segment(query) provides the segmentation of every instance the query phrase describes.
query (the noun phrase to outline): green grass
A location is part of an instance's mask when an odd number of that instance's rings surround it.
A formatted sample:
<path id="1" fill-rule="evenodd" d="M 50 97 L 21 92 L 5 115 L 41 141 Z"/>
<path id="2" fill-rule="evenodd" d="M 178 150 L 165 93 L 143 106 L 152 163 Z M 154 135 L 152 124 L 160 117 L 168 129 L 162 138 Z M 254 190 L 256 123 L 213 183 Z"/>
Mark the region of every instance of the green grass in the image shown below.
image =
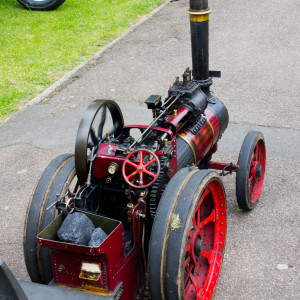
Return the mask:
<path id="1" fill-rule="evenodd" d="M 36 96 L 68 71 L 98 51 L 105 45 L 128 29 L 140 16 L 148 13 L 164 1 L 160 0 L 68 0 L 60 7 L 53 11 L 45 12 L 30 11 L 25 9 L 15 0 L 3 0 L 0 4 L 0 123 L 10 114 L 16 111 L 20 106 Z"/>

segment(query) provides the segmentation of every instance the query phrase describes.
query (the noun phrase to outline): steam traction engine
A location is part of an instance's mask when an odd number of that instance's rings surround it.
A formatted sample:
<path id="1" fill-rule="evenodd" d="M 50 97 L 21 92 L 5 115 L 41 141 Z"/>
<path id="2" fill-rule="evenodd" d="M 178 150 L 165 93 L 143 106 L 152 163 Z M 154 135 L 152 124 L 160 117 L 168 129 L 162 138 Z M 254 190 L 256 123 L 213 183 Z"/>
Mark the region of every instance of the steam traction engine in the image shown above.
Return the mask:
<path id="1" fill-rule="evenodd" d="M 149 126 L 139 125 L 124 126 L 122 113 L 116 102 L 108 100 L 96 100 L 86 108 L 77 133 L 75 155 L 65 154 L 54 159 L 45 170 L 34 192 L 27 211 L 24 238 L 25 262 L 32 281 L 80 290 L 98 295 L 99 299 L 211 299 L 219 275 L 224 252 L 226 232 L 226 198 L 220 175 L 236 171 L 236 193 L 239 206 L 245 210 L 253 209 L 260 194 L 264 177 L 266 153 L 263 135 L 258 132 L 249 132 L 244 140 L 237 164 L 217 163 L 212 161 L 212 155 L 217 149 L 217 144 L 228 124 L 228 112 L 223 103 L 209 91 L 213 76 L 220 76 L 219 72 L 208 70 L 208 20 L 210 11 L 206 1 L 191 0 L 189 12 L 191 28 L 193 71 L 186 69 L 180 81 L 178 76 L 168 91 L 168 97 L 163 101 L 159 95 L 151 95 L 146 101 L 148 109 L 152 111 L 153 119 Z M 57 233 L 66 215 L 75 211 L 83 213 L 107 234 L 107 238 L 96 247 L 66 243 L 58 240 Z M 220 174 L 209 169 L 221 170 Z"/>

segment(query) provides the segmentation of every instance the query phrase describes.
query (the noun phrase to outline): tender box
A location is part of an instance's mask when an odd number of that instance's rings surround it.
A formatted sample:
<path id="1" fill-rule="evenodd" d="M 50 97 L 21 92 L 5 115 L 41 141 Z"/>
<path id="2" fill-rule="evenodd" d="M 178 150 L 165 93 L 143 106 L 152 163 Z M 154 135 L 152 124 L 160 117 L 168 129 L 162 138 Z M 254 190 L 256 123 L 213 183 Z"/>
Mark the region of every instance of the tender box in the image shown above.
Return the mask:
<path id="1" fill-rule="evenodd" d="M 108 236 L 98 247 L 92 247 L 61 242 L 57 236 L 57 232 L 61 225 L 64 219 L 64 214 L 62 213 L 43 230 L 37 237 L 38 243 L 43 247 L 49 248 L 51 256 L 53 275 L 53 279 L 55 283 L 81 288 L 85 290 L 89 290 L 106 293 L 112 292 L 120 282 L 119 273 L 125 261 L 124 244 L 124 233 L 123 224 L 119 221 L 91 213 L 77 210 L 85 214 L 92 221 L 96 228 L 101 227 Z M 108 272 L 113 275 L 108 278 Z"/>

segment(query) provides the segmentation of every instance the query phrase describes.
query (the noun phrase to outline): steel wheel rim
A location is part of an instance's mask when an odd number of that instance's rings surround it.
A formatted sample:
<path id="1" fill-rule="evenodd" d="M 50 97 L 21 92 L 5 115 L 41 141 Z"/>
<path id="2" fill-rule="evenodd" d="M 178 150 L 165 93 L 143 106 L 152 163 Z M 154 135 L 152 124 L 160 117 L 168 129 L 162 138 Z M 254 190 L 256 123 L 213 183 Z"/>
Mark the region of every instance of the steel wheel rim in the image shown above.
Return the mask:
<path id="1" fill-rule="evenodd" d="M 226 232 L 226 209 L 225 196 L 222 187 L 218 181 L 211 181 L 206 187 L 200 197 L 192 216 L 191 225 L 191 229 L 189 230 L 186 245 L 186 251 L 184 265 L 184 293 L 185 299 L 210 299 L 216 286 L 218 277 L 220 273 L 225 244 Z"/>
<path id="2" fill-rule="evenodd" d="M 256 144 L 253 151 L 251 159 L 249 172 L 248 179 L 248 188 L 250 200 L 250 202 L 254 204 L 256 202 L 260 195 L 262 188 L 264 177 L 265 170 L 266 156 L 265 145 L 263 141 L 264 140 L 259 140 Z"/>

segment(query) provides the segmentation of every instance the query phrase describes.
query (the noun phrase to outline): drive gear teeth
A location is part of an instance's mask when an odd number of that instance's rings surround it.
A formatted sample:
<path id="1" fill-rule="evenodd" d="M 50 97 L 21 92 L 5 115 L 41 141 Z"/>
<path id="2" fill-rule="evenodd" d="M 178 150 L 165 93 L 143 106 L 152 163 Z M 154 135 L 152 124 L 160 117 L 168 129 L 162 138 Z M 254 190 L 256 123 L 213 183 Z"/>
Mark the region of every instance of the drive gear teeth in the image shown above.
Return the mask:
<path id="1" fill-rule="evenodd" d="M 167 172 L 167 169 L 164 167 L 168 161 L 169 160 L 165 157 L 161 157 L 159 158 L 161 166 L 161 167 L 159 176 L 155 183 L 152 186 L 150 191 L 149 200 L 149 211 L 152 218 L 154 219 L 159 202 L 166 187 L 166 186 L 170 180 L 170 178 Z"/>

